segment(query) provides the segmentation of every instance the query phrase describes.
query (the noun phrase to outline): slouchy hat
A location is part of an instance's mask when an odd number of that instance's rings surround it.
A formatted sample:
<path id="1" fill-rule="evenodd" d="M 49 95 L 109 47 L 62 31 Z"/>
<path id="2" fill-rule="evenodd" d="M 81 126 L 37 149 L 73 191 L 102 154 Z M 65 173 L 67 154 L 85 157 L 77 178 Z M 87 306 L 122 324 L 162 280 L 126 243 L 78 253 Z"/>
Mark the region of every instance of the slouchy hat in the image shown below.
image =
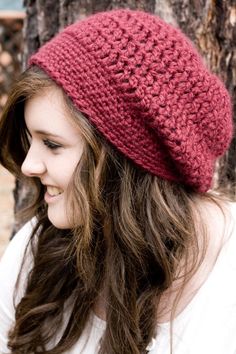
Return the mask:
<path id="1" fill-rule="evenodd" d="M 206 192 L 211 186 L 216 158 L 224 153 L 230 143 L 232 132 L 231 103 L 229 96 L 222 82 L 206 68 L 200 56 L 188 38 L 179 30 L 166 23 L 156 16 L 143 12 L 122 9 L 95 14 L 66 28 L 42 47 L 30 58 L 29 65 L 36 65 L 45 71 L 64 91 L 71 99 L 76 108 L 85 115 L 104 137 L 123 154 L 145 170 L 160 177 L 185 184 L 200 192 Z"/>

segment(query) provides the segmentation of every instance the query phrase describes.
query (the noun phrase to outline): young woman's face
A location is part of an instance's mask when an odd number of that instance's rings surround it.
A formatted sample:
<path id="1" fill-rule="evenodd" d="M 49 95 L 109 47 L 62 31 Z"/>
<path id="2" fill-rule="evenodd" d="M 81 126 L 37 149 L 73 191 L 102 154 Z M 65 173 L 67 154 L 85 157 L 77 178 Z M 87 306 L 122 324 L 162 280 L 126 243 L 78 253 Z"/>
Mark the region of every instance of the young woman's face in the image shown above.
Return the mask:
<path id="1" fill-rule="evenodd" d="M 64 107 L 61 92 L 56 88 L 51 88 L 27 101 L 25 108 L 25 121 L 30 138 L 30 148 L 24 161 L 21 168 L 23 173 L 29 177 L 38 177 L 45 188 L 45 200 L 48 205 L 48 217 L 54 226 L 61 229 L 70 228 L 69 222 L 66 209 L 67 188 L 76 167 L 82 155 L 84 142 L 78 129 L 68 117 Z"/>

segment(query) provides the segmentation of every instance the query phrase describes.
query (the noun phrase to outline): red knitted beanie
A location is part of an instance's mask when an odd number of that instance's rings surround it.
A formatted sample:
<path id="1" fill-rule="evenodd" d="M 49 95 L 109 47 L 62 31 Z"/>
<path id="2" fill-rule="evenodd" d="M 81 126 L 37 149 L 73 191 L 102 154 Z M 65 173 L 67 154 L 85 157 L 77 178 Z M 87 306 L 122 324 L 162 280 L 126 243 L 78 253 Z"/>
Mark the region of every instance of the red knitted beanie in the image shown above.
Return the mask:
<path id="1" fill-rule="evenodd" d="M 60 85 L 76 106 L 116 148 L 144 169 L 160 177 L 192 186 L 196 191 L 205 192 L 210 188 L 216 158 L 224 153 L 230 143 L 232 132 L 231 103 L 228 93 L 220 80 L 206 69 L 201 58 L 189 40 L 182 33 L 156 16 L 139 11 L 123 10 L 115 10 L 109 12 L 99 13 L 66 28 L 30 58 L 30 65 L 36 65 L 43 69 L 48 75 Z"/>

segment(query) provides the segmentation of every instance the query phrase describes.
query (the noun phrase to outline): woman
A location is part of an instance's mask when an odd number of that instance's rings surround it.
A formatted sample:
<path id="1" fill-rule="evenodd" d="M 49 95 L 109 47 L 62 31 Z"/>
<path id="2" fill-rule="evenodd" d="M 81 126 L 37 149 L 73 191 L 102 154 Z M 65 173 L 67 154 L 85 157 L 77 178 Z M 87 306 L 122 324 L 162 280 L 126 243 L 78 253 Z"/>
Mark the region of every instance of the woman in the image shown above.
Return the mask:
<path id="1" fill-rule="evenodd" d="M 218 192 L 212 190 L 214 168 L 217 160 L 228 148 L 232 134 L 231 103 L 227 92 L 220 80 L 208 71 L 190 41 L 180 32 L 156 17 L 139 11 L 118 10 L 97 14 L 68 27 L 31 57 L 28 68 L 13 88 L 0 124 L 1 163 L 18 178 L 26 181 L 32 189 L 32 198 L 25 213 L 28 221 L 11 242 L 1 262 L 0 271 L 1 292 L 0 299 L 0 344 L 2 353 L 119 353 L 232 354 L 236 354 L 236 287 L 232 280 L 236 274 L 236 263 L 234 255 L 236 244 L 236 232 L 234 222 L 235 205 Z"/>

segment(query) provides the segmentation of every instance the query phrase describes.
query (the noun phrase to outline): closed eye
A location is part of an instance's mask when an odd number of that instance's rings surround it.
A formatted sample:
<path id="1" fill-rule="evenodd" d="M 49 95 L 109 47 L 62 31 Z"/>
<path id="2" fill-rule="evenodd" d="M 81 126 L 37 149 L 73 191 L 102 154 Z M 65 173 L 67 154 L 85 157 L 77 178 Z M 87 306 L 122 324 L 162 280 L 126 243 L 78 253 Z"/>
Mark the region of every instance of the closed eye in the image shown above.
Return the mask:
<path id="1" fill-rule="evenodd" d="M 43 141 L 44 145 L 48 147 L 48 148 L 52 150 L 57 150 L 55 149 L 61 148 L 61 145 L 59 145 L 47 139 L 44 139 Z"/>

